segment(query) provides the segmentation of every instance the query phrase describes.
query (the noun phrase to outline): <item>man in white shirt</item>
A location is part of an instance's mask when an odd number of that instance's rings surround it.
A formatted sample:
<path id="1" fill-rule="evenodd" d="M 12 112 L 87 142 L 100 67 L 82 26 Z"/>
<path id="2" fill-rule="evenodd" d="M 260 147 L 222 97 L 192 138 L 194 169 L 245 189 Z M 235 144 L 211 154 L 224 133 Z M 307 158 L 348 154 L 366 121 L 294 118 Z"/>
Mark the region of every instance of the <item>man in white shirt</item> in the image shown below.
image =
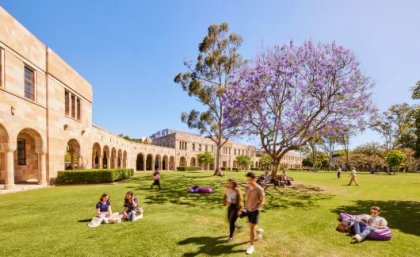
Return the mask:
<path id="1" fill-rule="evenodd" d="M 353 182 L 354 181 L 357 186 L 359 185 L 357 181 L 357 172 L 355 168 L 353 168 L 350 175 L 351 177 L 351 178 L 348 184 L 350 186 Z"/>
<path id="2" fill-rule="evenodd" d="M 354 227 L 356 232 L 355 236 L 352 237 L 352 241 L 355 242 L 361 242 L 366 238 L 368 234 L 377 229 L 384 229 L 388 224 L 386 220 L 382 217 L 379 216 L 380 212 L 380 208 L 377 206 L 372 206 L 370 211 L 372 215 L 364 215 L 359 219 L 354 221 Z M 365 228 L 361 232 L 361 225 L 360 227 L 361 222 L 365 224 Z"/>

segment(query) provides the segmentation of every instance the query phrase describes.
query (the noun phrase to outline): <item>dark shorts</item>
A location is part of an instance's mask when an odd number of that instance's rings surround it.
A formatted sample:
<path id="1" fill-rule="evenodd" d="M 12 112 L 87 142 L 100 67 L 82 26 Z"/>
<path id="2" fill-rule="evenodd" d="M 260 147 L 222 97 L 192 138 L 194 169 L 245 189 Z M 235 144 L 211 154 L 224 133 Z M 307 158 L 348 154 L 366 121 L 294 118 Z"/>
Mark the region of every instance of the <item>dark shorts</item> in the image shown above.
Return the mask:
<path id="1" fill-rule="evenodd" d="M 241 218 L 246 216 L 247 218 L 248 216 L 248 221 L 252 224 L 258 224 L 259 212 L 261 211 L 257 210 L 254 211 L 250 212 L 249 212 L 245 210 L 244 210 L 241 215 L 240 218 L 241 216 Z"/>

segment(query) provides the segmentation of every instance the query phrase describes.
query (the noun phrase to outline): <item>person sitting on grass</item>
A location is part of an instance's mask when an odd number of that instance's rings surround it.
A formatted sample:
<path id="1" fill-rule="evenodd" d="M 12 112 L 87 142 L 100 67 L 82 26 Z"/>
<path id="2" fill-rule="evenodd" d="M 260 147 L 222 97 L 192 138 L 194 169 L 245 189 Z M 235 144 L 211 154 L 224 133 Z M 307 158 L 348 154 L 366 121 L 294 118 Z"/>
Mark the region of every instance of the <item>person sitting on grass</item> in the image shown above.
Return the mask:
<path id="1" fill-rule="evenodd" d="M 352 242 L 362 242 L 371 232 L 376 230 L 379 229 L 383 229 L 387 226 L 387 222 L 384 218 L 379 216 L 380 214 L 380 207 L 376 206 L 372 206 L 370 210 L 371 214 L 372 215 L 364 215 L 359 219 L 354 220 L 354 225 L 355 233 L 356 233 L 352 238 Z M 363 230 L 362 232 L 361 230 L 361 226 L 362 222 L 365 226 Z"/>
<path id="2" fill-rule="evenodd" d="M 96 205 L 96 217 L 104 216 L 106 217 L 110 217 L 112 216 L 112 212 L 109 194 L 103 193 L 100 198 L 98 203 Z"/>
<path id="3" fill-rule="evenodd" d="M 291 184 L 291 182 L 289 178 L 286 174 L 286 172 L 287 171 L 283 170 L 281 175 L 280 176 L 280 180 L 283 185 L 285 185 L 290 186 Z"/>
<path id="4" fill-rule="evenodd" d="M 138 205 L 138 201 L 137 197 L 135 197 L 133 192 L 131 191 L 130 191 L 126 193 L 124 200 L 124 205 L 123 218 L 128 221 L 132 221 L 134 217 L 133 216 L 139 209 Z"/>

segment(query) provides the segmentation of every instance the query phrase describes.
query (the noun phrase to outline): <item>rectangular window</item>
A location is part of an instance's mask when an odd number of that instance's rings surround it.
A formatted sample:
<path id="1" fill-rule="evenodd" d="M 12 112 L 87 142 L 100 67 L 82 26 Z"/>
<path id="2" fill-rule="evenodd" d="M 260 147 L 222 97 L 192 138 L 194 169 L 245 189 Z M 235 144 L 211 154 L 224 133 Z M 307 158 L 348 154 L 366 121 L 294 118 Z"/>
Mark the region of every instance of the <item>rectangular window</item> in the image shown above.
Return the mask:
<path id="1" fill-rule="evenodd" d="M 26 66 L 24 68 L 24 81 L 25 85 L 24 88 L 25 98 L 32 100 L 34 100 L 34 86 L 35 79 L 34 70 Z"/>
<path id="2" fill-rule="evenodd" d="M 77 119 L 80 120 L 81 120 L 81 102 L 80 98 L 77 98 Z"/>
<path id="3" fill-rule="evenodd" d="M 208 149 L 208 145 L 205 145 L 205 150 L 207 153 Z"/>
<path id="4" fill-rule="evenodd" d="M 200 153 L 202 150 L 202 146 L 203 145 L 199 144 L 199 149 Z"/>
<path id="5" fill-rule="evenodd" d="M 75 118 L 76 114 L 76 99 L 74 95 L 71 95 L 71 117 L 74 118 Z"/>
<path id="6" fill-rule="evenodd" d="M 192 151 L 195 151 L 195 143 L 192 143 Z"/>
<path id="7" fill-rule="evenodd" d="M 66 89 L 65 94 L 65 115 L 70 115 L 70 94 Z"/>
<path id="8" fill-rule="evenodd" d="M 18 139 L 17 142 L 17 149 L 18 161 L 18 165 L 26 165 L 26 144 L 24 139 Z"/>
<path id="9" fill-rule="evenodd" d="M 180 150 L 187 150 L 187 142 L 180 141 Z"/>

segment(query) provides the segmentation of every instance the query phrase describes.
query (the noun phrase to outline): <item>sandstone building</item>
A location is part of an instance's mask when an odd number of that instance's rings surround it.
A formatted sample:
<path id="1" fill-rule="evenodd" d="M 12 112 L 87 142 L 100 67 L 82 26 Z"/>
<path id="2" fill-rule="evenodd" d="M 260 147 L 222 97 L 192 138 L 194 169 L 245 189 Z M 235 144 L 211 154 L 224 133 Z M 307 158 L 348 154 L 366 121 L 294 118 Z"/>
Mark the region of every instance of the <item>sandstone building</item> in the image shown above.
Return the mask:
<path id="1" fill-rule="evenodd" d="M 108 168 L 127 167 L 139 170 L 151 170 L 156 165 L 165 170 L 174 170 L 178 166 L 197 166 L 196 153 L 207 150 L 214 152 L 214 146 L 209 139 L 194 135 L 173 131 L 164 136 L 154 137 L 151 144 L 137 143 L 126 140 L 92 124 L 92 86 L 65 62 L 51 49 L 39 40 L 0 6 L 0 183 L 4 183 L 6 188 L 13 187 L 14 183 L 31 182 L 42 184 L 54 183 L 57 171 L 67 168 Z M 252 156 L 253 166 L 258 166 L 258 159 L 255 155 L 255 147 L 228 142 L 222 152 L 222 167 L 235 167 L 235 156 L 239 154 L 248 154 Z M 301 163 L 301 158 L 291 152 L 287 165 L 297 168 Z"/>

